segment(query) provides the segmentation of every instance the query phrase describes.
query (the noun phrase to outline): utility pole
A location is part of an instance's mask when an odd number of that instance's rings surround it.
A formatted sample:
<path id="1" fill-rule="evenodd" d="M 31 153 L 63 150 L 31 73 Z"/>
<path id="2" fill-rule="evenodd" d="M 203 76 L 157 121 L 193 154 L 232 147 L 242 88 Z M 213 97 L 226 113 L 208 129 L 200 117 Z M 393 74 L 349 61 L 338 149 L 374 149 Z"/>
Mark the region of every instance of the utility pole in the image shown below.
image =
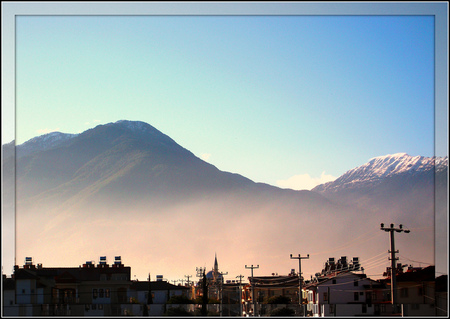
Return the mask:
<path id="1" fill-rule="evenodd" d="M 228 272 L 224 273 L 225 272 L 219 272 L 220 278 L 218 278 L 220 281 L 219 293 L 220 303 L 220 310 L 219 312 L 221 317 L 223 314 L 223 295 L 224 275 L 228 275 Z"/>
<path id="2" fill-rule="evenodd" d="M 380 229 L 390 233 L 390 248 L 392 249 L 387 251 L 392 255 L 389 259 L 391 262 L 391 301 L 393 305 L 393 310 L 396 314 L 397 310 L 397 298 L 396 275 L 396 260 L 399 260 L 394 255 L 400 251 L 395 251 L 394 232 L 404 232 L 409 234 L 410 230 L 404 229 L 402 224 L 399 225 L 399 228 L 394 228 L 394 224 L 390 224 L 390 228 L 385 228 L 383 223 L 381 223 L 381 227 Z"/>
<path id="3" fill-rule="evenodd" d="M 190 281 L 189 278 L 193 276 L 191 275 L 185 275 L 185 276 L 187 279 L 187 286 L 191 286 L 189 285 Z"/>
<path id="4" fill-rule="evenodd" d="M 294 255 L 290 254 L 290 258 L 293 259 L 298 259 L 299 261 L 299 298 L 300 312 L 304 314 L 303 307 L 302 288 L 302 277 L 301 264 L 301 260 L 304 259 L 309 259 L 309 255 L 308 253 L 306 257 L 301 257 L 301 255 L 299 253 L 297 258 L 292 256 Z"/>
<path id="5" fill-rule="evenodd" d="M 254 292 L 253 272 L 253 269 L 258 269 L 259 267 L 259 265 L 255 266 L 251 265 L 249 268 L 246 264 L 245 267 L 247 269 L 251 269 L 251 275 L 252 281 L 251 279 L 252 294 L 252 298 L 253 312 L 253 316 L 257 315 L 256 314 L 256 306 Z"/>
<path id="6" fill-rule="evenodd" d="M 147 300 L 147 304 L 153 304 L 152 290 L 151 287 L 151 276 L 149 272 L 148 281 L 148 291 Z"/>
<path id="7" fill-rule="evenodd" d="M 240 312 L 240 316 L 242 316 L 243 312 L 242 292 L 242 278 L 244 278 L 244 275 L 240 274 L 241 275 L 236 276 L 236 278 L 239 278 L 239 285 L 238 289 L 239 299 L 238 299 L 240 306 L 239 310 Z"/>

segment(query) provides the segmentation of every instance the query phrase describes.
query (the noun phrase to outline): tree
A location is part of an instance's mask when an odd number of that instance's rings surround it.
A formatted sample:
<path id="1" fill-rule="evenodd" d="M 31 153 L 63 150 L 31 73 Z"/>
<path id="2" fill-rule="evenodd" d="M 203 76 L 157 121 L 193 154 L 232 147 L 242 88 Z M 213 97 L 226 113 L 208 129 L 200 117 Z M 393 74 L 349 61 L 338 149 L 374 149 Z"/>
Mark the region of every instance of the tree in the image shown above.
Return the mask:
<path id="1" fill-rule="evenodd" d="M 167 316 L 175 317 L 180 316 L 192 316 L 192 314 L 186 310 L 181 306 L 177 307 L 172 307 L 167 310 L 164 315 Z"/>
<path id="2" fill-rule="evenodd" d="M 148 305 L 147 304 L 143 304 L 143 316 L 149 316 L 148 307 Z"/>
<path id="3" fill-rule="evenodd" d="M 277 308 L 273 310 L 272 310 L 270 314 L 270 316 L 284 317 L 287 316 L 293 316 L 295 315 L 295 311 L 293 309 L 287 308 Z"/>
<path id="4" fill-rule="evenodd" d="M 184 295 L 174 295 L 176 296 L 172 296 L 167 302 L 169 304 L 192 304 L 194 301 L 190 299 Z"/>
<path id="5" fill-rule="evenodd" d="M 207 316 L 207 312 L 208 296 L 208 286 L 205 270 L 203 270 L 202 285 L 203 295 L 202 302 L 201 315 L 203 316 Z"/>
<path id="6" fill-rule="evenodd" d="M 289 304 L 291 301 L 292 300 L 288 297 L 280 295 L 276 296 L 274 296 L 270 297 L 267 301 L 267 304 Z"/>

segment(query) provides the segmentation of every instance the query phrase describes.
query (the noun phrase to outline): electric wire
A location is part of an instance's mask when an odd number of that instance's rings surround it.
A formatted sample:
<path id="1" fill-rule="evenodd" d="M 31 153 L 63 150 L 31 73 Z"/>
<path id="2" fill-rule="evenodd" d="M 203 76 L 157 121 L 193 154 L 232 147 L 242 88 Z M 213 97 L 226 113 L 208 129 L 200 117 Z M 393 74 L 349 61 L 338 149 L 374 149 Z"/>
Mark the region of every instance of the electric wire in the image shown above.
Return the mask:
<path id="1" fill-rule="evenodd" d="M 340 246 L 336 247 L 335 248 L 331 250 L 315 252 L 310 254 L 312 256 L 317 255 L 334 252 L 337 251 L 359 244 L 366 242 L 376 237 L 380 236 L 380 232 L 376 232 L 374 231 L 372 232 L 364 233 L 359 236 Z M 372 236 L 363 240 L 359 241 L 357 240 L 365 236 L 371 235 L 372 234 L 376 234 Z"/>

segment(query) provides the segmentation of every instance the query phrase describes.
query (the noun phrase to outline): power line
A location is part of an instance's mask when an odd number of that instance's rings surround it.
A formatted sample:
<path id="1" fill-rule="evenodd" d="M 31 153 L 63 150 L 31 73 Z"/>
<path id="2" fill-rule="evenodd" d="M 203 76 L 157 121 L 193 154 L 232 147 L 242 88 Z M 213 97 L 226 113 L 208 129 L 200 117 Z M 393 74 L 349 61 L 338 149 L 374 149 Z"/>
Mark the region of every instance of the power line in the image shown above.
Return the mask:
<path id="1" fill-rule="evenodd" d="M 338 251 L 348 247 L 366 242 L 380 235 L 378 232 L 374 232 L 370 233 L 364 233 L 348 242 L 331 250 L 323 251 L 312 253 L 311 252 L 311 256 L 316 255 Z M 370 237 L 363 240 L 358 241 L 358 239 L 363 237 L 365 236 L 372 235 L 370 234 L 374 234 L 374 235 Z"/>

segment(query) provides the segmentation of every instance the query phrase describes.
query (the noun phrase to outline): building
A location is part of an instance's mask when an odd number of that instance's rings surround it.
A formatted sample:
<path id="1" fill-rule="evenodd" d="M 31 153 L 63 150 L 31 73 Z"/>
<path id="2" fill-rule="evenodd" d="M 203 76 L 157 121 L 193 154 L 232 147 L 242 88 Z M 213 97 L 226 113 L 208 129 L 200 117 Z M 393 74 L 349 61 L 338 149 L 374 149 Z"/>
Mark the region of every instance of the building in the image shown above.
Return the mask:
<path id="1" fill-rule="evenodd" d="M 204 284 L 203 282 L 203 278 L 207 279 L 206 280 L 208 303 L 206 306 L 207 312 L 211 314 L 216 314 L 220 315 L 223 309 L 223 290 L 224 282 L 223 273 L 219 271 L 219 268 L 217 259 L 217 255 L 215 255 L 214 265 L 212 269 L 206 273 L 206 268 L 197 268 L 197 275 L 200 279 L 195 288 L 195 299 L 199 299 L 202 298 L 204 293 L 203 288 Z"/>
<path id="2" fill-rule="evenodd" d="M 214 266 L 212 270 L 207 273 L 206 274 L 206 278 L 208 281 L 209 288 L 208 291 L 208 297 L 211 299 L 215 299 L 219 301 L 220 301 L 221 297 L 221 292 L 223 283 L 223 275 L 219 270 L 218 262 L 217 259 L 217 255 L 215 255 L 215 257 Z"/>
<path id="3" fill-rule="evenodd" d="M 384 305 L 387 301 L 385 292 L 386 288 L 384 284 L 368 278 L 362 273 L 363 269 L 360 264 L 358 257 L 353 257 L 350 262 L 345 255 L 337 260 L 334 257 L 327 259 L 321 272 L 316 273 L 316 277 L 310 281 L 305 283 L 303 294 L 306 299 L 306 314 L 309 316 L 321 317 L 326 316 L 367 316 L 380 315 L 381 310 L 379 305 Z"/>
<path id="4" fill-rule="evenodd" d="M 277 308 L 282 307 L 287 307 L 292 309 L 294 313 L 298 314 L 299 296 L 299 278 L 293 269 L 290 274 L 286 276 L 281 276 L 274 274 L 271 276 L 259 276 L 249 277 L 249 284 L 244 287 L 244 296 L 245 300 L 244 309 L 245 313 L 252 313 L 252 306 L 253 304 L 256 317 L 259 315 L 264 316 L 268 315 Z M 255 300 L 251 300 L 253 295 L 254 295 Z"/>
<path id="5" fill-rule="evenodd" d="M 436 295 L 436 316 L 443 316 L 448 317 L 448 275 L 442 275 L 438 277 L 437 276 L 436 281 L 435 291 Z"/>
<path id="6" fill-rule="evenodd" d="M 123 305 L 128 303 L 127 291 L 131 285 L 130 277 L 132 269 L 123 265 L 118 255 L 112 265 L 107 264 L 106 257 L 100 257 L 100 262 L 96 265 L 91 260 L 81 266 L 72 268 L 51 268 L 43 267 L 42 264 L 34 265 L 31 257 L 27 257 L 23 269 L 16 265 L 14 270 L 15 290 L 15 302 L 20 316 L 50 316 L 54 315 L 63 316 L 69 315 L 76 316 L 97 316 L 124 315 Z"/>
<path id="7" fill-rule="evenodd" d="M 243 288 L 244 284 L 242 282 L 235 280 L 229 280 L 223 285 L 222 300 L 222 316 L 243 316 L 243 300 L 244 302 Z"/>
<path id="8" fill-rule="evenodd" d="M 329 316 L 371 316 L 380 314 L 380 310 L 377 304 L 384 301 L 382 295 L 385 288 L 382 283 L 369 279 L 363 274 L 358 274 L 351 272 L 341 272 L 316 281 L 311 282 L 304 286 L 307 294 L 307 315 L 318 317 Z"/>
<path id="9" fill-rule="evenodd" d="M 2 317 L 5 316 L 18 316 L 19 314 L 18 309 L 20 309 L 16 306 L 15 299 L 15 282 L 14 277 L 9 278 L 8 279 L 6 275 L 2 275 L 2 290 L 3 288 L 2 295 L 3 301 L 2 306 L 3 304 L 2 311 Z"/>
<path id="10" fill-rule="evenodd" d="M 148 314 L 151 316 L 163 316 L 169 307 L 182 307 L 189 312 L 194 312 L 194 304 L 168 304 L 168 301 L 175 296 L 183 296 L 187 299 L 192 299 L 192 292 L 190 287 L 170 284 L 166 281 L 159 280 L 157 281 L 133 281 L 129 289 L 128 296 L 130 299 L 131 304 L 127 306 L 127 314 L 132 315 L 143 316 L 145 311 L 143 307 L 147 307 Z"/>
<path id="11" fill-rule="evenodd" d="M 432 316 L 436 315 L 436 291 L 435 284 L 436 280 L 435 275 L 435 266 L 430 266 L 425 268 L 409 266 L 406 271 L 397 271 L 396 279 L 397 291 L 397 303 L 401 305 L 401 311 L 403 316 Z M 390 269 L 386 272 L 387 277 L 381 280 L 387 287 L 387 299 L 390 300 L 391 279 L 390 278 Z"/>

